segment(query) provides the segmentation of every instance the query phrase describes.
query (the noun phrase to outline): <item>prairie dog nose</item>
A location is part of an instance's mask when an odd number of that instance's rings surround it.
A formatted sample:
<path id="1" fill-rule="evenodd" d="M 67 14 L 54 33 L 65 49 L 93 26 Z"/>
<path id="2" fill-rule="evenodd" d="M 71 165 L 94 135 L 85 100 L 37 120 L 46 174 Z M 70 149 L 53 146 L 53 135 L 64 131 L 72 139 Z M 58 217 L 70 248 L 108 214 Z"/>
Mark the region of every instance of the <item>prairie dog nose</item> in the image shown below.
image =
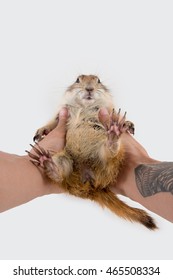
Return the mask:
<path id="1" fill-rule="evenodd" d="M 93 92 L 94 88 L 91 86 L 87 86 L 85 89 L 89 94 Z"/>

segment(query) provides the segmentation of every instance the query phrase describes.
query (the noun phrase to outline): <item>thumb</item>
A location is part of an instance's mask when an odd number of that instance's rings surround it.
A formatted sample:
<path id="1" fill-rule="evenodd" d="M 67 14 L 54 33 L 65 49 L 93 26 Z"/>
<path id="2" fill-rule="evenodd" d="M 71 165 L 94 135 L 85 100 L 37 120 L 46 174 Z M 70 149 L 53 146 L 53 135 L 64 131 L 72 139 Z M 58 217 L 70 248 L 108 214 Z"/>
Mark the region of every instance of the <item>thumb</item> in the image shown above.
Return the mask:
<path id="1" fill-rule="evenodd" d="M 101 108 L 99 111 L 98 115 L 99 119 L 99 120 L 105 127 L 106 129 L 109 125 L 110 121 L 110 116 L 108 110 L 105 108 Z"/>
<path id="2" fill-rule="evenodd" d="M 60 110 L 58 117 L 58 124 L 56 128 L 55 129 L 56 131 L 57 129 L 59 133 L 62 134 L 63 137 L 66 133 L 66 124 L 68 117 L 68 109 L 64 107 Z"/>

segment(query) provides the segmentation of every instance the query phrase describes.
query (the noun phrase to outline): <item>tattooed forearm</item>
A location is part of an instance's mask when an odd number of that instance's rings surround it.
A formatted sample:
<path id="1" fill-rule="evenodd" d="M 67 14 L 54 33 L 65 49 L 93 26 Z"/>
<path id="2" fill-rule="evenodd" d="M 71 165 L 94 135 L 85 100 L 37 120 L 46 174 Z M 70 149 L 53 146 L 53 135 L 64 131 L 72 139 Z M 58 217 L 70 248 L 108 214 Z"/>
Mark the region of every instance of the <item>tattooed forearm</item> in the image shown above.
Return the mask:
<path id="1" fill-rule="evenodd" d="M 173 194 L 173 162 L 161 162 L 163 163 L 155 164 L 142 164 L 136 167 L 135 170 L 135 177 L 137 185 L 138 188 L 142 196 L 146 197 L 149 196 L 153 195 L 159 192 L 169 192 Z"/>

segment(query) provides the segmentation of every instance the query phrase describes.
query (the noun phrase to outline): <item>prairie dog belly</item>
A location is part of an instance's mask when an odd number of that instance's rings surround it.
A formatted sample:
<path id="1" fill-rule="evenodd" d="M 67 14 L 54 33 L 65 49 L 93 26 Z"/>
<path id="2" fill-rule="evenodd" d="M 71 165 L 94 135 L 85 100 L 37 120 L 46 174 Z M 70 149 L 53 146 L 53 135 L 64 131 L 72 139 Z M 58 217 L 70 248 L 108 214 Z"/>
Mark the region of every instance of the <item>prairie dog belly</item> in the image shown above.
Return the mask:
<path id="1" fill-rule="evenodd" d="M 99 122 L 98 117 L 98 109 L 97 111 L 91 108 L 82 108 L 84 109 L 72 110 L 70 119 L 67 126 L 66 145 L 66 150 L 74 157 L 80 159 L 80 161 L 98 157 L 98 154 L 103 144 L 107 139 L 107 134 L 104 126 Z"/>

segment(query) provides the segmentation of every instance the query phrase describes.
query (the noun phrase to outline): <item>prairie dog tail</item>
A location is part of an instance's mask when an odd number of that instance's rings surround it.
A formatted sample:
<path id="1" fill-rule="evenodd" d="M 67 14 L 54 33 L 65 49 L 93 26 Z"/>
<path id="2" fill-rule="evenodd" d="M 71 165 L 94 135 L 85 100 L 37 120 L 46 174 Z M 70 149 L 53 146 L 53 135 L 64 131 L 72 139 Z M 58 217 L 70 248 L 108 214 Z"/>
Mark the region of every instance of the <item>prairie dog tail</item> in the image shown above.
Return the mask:
<path id="1" fill-rule="evenodd" d="M 97 192 L 95 195 L 93 200 L 97 202 L 103 207 L 105 206 L 118 216 L 128 220 L 137 222 L 142 224 L 149 229 L 152 230 L 156 229 L 157 227 L 152 217 L 151 217 L 143 210 L 135 208 L 129 206 L 118 198 L 111 190 L 107 189 L 101 189 L 103 190 Z"/>

